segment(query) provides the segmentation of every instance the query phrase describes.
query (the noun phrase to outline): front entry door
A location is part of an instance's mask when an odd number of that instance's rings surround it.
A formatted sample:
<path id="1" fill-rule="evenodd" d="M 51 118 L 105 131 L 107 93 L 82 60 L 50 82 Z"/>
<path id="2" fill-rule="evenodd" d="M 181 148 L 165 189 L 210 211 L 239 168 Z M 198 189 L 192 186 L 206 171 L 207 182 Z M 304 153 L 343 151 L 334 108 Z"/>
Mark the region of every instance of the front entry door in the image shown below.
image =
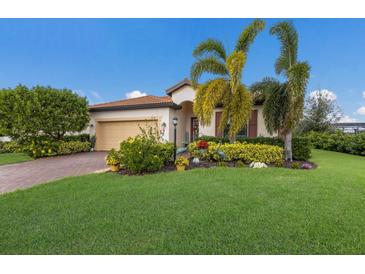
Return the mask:
<path id="1" fill-rule="evenodd" d="M 190 137 L 190 141 L 192 142 L 196 140 L 199 136 L 199 122 L 197 118 L 198 117 L 192 117 L 191 120 L 191 124 Z"/>

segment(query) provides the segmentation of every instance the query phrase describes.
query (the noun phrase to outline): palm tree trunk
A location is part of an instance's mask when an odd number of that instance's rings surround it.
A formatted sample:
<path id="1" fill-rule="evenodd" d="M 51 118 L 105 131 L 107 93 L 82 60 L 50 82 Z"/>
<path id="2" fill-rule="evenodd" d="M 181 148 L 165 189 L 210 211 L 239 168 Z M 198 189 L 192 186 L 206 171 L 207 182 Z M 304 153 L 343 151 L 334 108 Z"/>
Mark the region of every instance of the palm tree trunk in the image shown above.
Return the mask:
<path id="1" fill-rule="evenodd" d="M 284 139 L 284 148 L 285 160 L 288 161 L 292 162 L 292 131 L 290 130 L 285 134 Z"/>

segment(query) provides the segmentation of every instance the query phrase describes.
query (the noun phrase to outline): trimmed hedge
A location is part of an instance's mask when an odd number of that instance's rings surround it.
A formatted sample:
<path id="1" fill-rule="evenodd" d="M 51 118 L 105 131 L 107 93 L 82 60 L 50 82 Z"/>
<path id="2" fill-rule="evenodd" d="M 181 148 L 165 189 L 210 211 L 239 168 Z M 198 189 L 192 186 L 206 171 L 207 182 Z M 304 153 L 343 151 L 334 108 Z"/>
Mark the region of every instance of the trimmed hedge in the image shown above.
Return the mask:
<path id="1" fill-rule="evenodd" d="M 303 136 L 297 136 L 292 138 L 293 160 L 308 160 L 311 156 L 311 144 L 310 139 Z M 237 142 L 253 144 L 263 144 L 284 147 L 284 143 L 282 139 L 277 137 L 262 137 L 250 138 L 237 138 Z M 201 136 L 196 140 L 204 140 L 210 142 L 223 143 L 221 144 L 229 143 L 228 138 L 209 136 Z"/>
<path id="2" fill-rule="evenodd" d="M 189 144 L 188 149 L 191 154 L 195 157 L 200 157 L 206 160 L 213 161 L 236 161 L 240 160 L 246 163 L 256 162 L 260 162 L 268 164 L 273 164 L 279 166 L 283 165 L 283 151 L 282 147 L 263 144 L 252 144 L 236 142 L 232 144 L 228 143 L 223 144 L 212 142 L 208 142 L 208 148 L 203 150 L 199 148 L 199 141 Z"/>
<path id="3" fill-rule="evenodd" d="M 315 148 L 333 151 L 352 154 L 357 155 L 365 156 L 365 132 L 357 134 L 348 134 L 338 131 L 334 133 L 325 132 L 325 133 L 314 132 L 310 132 L 305 135 L 309 140 L 312 146 Z"/>

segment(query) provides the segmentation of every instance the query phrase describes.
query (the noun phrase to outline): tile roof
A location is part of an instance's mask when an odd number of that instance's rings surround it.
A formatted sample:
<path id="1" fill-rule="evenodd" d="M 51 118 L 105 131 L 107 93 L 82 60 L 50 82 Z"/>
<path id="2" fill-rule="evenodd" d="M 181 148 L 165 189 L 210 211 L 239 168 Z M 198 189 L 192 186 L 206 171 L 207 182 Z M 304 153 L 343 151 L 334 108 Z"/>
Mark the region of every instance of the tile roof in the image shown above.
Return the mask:
<path id="1" fill-rule="evenodd" d="M 97 104 L 89 106 L 89 110 L 93 111 L 102 110 L 125 109 L 141 109 L 145 108 L 168 107 L 177 107 L 177 105 L 173 103 L 171 96 L 158 96 L 148 95 L 146 96 L 116 101 L 105 103 Z"/>

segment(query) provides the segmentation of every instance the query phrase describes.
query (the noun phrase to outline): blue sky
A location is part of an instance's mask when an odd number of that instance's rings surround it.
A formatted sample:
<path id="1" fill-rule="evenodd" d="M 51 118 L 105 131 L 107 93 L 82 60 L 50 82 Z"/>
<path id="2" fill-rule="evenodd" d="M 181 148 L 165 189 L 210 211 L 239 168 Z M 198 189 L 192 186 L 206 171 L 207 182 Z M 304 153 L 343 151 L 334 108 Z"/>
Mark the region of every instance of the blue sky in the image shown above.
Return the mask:
<path id="1" fill-rule="evenodd" d="M 131 92 L 137 90 L 147 94 L 164 95 L 165 89 L 189 76 L 190 67 L 194 60 L 191 53 L 196 45 L 201 41 L 208 38 L 215 38 L 221 40 L 228 50 L 232 50 L 239 34 L 252 19 L 0 19 L 1 42 L 0 47 L 0 84 L 2 88 L 15 86 L 20 83 L 30 86 L 38 84 L 71 89 L 88 98 L 93 103 L 123 99 Z M 292 19 L 299 33 L 299 59 L 308 61 L 312 67 L 310 80 L 307 92 L 319 89 L 326 89 L 334 93 L 348 120 L 365 121 L 365 20 L 359 19 Z M 267 76 L 275 76 L 274 63 L 279 53 L 279 44 L 276 38 L 269 35 L 269 28 L 279 19 L 268 19 L 265 31 L 258 36 L 248 55 L 248 61 L 244 71 L 243 82 L 248 85 Z"/>

